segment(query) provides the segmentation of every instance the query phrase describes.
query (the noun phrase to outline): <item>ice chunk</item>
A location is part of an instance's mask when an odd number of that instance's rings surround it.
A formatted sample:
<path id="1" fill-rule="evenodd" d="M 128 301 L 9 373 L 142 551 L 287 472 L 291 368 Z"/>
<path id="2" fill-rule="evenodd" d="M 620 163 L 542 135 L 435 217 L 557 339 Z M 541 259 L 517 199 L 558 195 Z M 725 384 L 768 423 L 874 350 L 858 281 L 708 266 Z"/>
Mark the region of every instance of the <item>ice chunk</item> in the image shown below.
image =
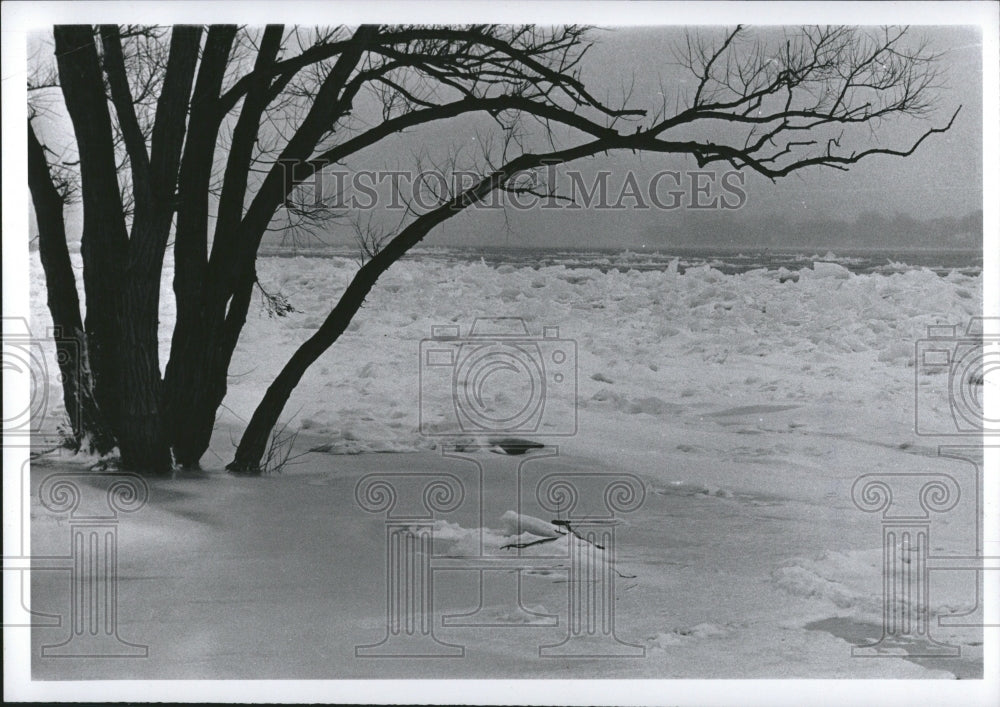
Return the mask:
<path id="1" fill-rule="evenodd" d="M 551 523 L 538 518 L 518 513 L 512 510 L 508 510 L 501 516 L 501 532 L 510 536 L 515 536 L 526 532 L 539 537 L 557 537 L 566 533 L 563 529 Z"/>
<path id="2" fill-rule="evenodd" d="M 815 261 L 813 264 L 813 269 L 809 277 L 820 278 L 848 279 L 852 276 L 848 269 L 838 263 L 821 261 Z M 802 273 L 808 273 L 807 270 Z"/>

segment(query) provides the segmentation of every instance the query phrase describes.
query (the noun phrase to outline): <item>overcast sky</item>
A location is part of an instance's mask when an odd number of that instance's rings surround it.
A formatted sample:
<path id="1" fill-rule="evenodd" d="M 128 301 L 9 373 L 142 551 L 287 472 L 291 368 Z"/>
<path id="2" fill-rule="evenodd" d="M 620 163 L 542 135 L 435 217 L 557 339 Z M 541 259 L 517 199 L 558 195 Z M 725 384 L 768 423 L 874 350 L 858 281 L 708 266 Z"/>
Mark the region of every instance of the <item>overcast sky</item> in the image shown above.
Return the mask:
<path id="1" fill-rule="evenodd" d="M 858 214 L 871 211 L 890 218 L 902 213 L 918 219 L 966 215 L 982 206 L 982 98 L 981 39 L 979 27 L 916 27 L 911 32 L 930 41 L 932 49 L 945 53 L 940 61 L 941 81 L 936 112 L 925 122 L 883 123 L 869 143 L 856 146 L 906 147 L 921 130 L 945 124 L 958 105 L 963 107 L 950 132 L 930 137 L 913 156 L 902 158 L 876 156 L 851 168 L 849 173 L 814 167 L 772 183 L 747 170 L 742 188 L 746 195 L 744 206 L 725 215 L 737 242 L 741 220 L 779 214 L 790 220 L 821 219 L 851 220 Z M 629 246 L 653 245 L 650 234 L 682 231 L 684 220 L 699 217 L 687 209 L 558 210 L 545 212 L 536 208 L 524 211 L 476 210 L 451 219 L 428 238 L 430 244 Z M 607 28 L 594 31 L 595 45 L 583 61 L 583 78 L 593 94 L 614 103 L 625 85 L 633 86 L 629 105 L 657 110 L 665 96 L 670 107 L 679 96 L 690 95 L 692 78 L 673 62 L 672 50 L 683 36 L 683 28 Z M 373 169 L 409 167 L 416 150 L 439 156 L 477 140 L 477 122 L 465 120 L 435 126 L 374 148 L 364 154 L 365 165 Z M 693 158 L 619 151 L 567 165 L 591 185 L 601 169 L 612 172 L 609 192 L 617 196 L 625 174 L 632 171 L 643 189 L 657 172 L 697 170 Z M 354 236 L 352 229 L 335 227 L 331 242 L 345 242 Z M 72 238 L 79 222 L 79 215 L 71 212 L 68 219 Z M 37 40 L 28 46 L 44 54 L 52 48 Z M 704 28 L 705 36 L 718 36 L 723 28 Z M 684 173 L 682 187 L 690 191 L 690 176 Z M 675 233 L 669 242 L 684 242 L 683 234 Z M 49 135 L 59 130 L 49 125 Z M 719 176 L 726 170 L 714 167 Z M 632 208 L 634 200 L 622 202 Z"/>
<path id="2" fill-rule="evenodd" d="M 927 139 L 913 156 L 905 158 L 874 156 L 845 172 L 821 168 L 808 169 L 773 183 L 747 171 L 745 207 L 729 213 L 733 231 L 738 235 L 740 218 L 780 214 L 788 218 L 853 220 L 854 215 L 871 211 L 890 218 L 901 213 L 920 219 L 964 215 L 982 207 L 982 106 L 981 33 L 978 27 L 916 27 L 910 31 L 928 39 L 936 50 L 946 52 L 941 60 L 942 82 L 936 114 L 926 123 L 882 124 L 876 137 L 879 146 L 901 146 L 920 128 L 944 124 L 959 105 L 963 107 L 950 132 Z M 629 209 L 620 211 L 507 212 L 506 216 L 476 213 L 444 226 L 435 242 L 458 243 L 471 238 L 507 245 L 533 245 L 540 239 L 560 245 L 650 245 L 650 233 L 682 228 L 682 221 L 708 213 L 718 219 L 720 213 Z M 653 103 L 661 83 L 669 89 L 689 77 L 670 63 L 670 51 L 683 31 L 676 28 L 619 28 L 598 33 L 598 41 L 586 58 L 588 85 L 602 86 L 613 94 L 621 83 L 637 76 L 633 103 Z M 620 174 L 630 169 L 649 177 L 660 170 L 697 170 L 693 159 L 651 154 L 632 155 L 627 150 L 573 164 L 582 171 L 608 169 Z M 670 242 L 684 241 L 683 235 L 676 233 Z"/>

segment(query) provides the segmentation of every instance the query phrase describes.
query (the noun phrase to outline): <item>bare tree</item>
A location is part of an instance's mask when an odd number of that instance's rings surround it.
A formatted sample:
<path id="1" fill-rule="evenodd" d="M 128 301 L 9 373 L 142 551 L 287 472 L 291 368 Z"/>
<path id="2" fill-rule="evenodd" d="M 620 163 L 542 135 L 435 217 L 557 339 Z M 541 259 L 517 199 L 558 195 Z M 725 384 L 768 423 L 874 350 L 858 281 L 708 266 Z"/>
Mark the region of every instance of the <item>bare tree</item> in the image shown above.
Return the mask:
<path id="1" fill-rule="evenodd" d="M 38 228 L 39 253 L 47 283 L 48 305 L 54 324 L 53 334 L 56 346 L 56 358 L 62 381 L 64 403 L 69 419 L 72 438 L 68 441 L 76 449 L 86 446 L 88 450 L 104 453 L 113 448 L 115 442 L 94 399 L 93 382 L 88 364 L 87 341 L 80 312 L 78 295 L 66 239 L 63 209 L 71 194 L 71 185 L 52 174 L 48 165 L 45 148 L 28 122 L 28 183 L 34 206 Z"/>
<path id="2" fill-rule="evenodd" d="M 526 171 L 619 149 L 689 155 L 701 166 L 721 161 L 775 179 L 811 165 L 844 168 L 872 154 L 907 155 L 929 136 L 950 126 L 927 129 L 906 146 L 849 148 L 872 140 L 869 130 L 888 118 L 925 116 L 933 99 L 935 56 L 924 47 L 903 49 L 905 31 L 809 28 L 787 34 L 775 52 L 740 27 L 715 45 L 692 38 L 680 55 L 698 84 L 684 109 L 650 114 L 626 103 L 610 105 L 592 95 L 581 78 L 581 63 L 590 45 L 586 28 L 515 26 L 365 27 L 306 30 L 269 26 L 260 31 L 214 26 L 159 30 L 111 27 L 55 27 L 54 36 L 60 88 L 73 125 L 79 157 L 86 322 L 95 393 L 128 467 L 163 472 L 174 462 L 195 466 L 208 446 L 218 408 L 225 396 L 228 369 L 258 283 L 255 262 L 263 236 L 289 215 L 284 207 L 318 173 L 404 131 L 435 122 L 488 115 L 503 137 L 501 154 L 484 161 L 479 180 L 468 188 L 441 193 L 434 208 L 414 212 L 392 233 L 365 231 L 369 257 L 319 331 L 295 354 L 260 403 L 230 469 L 257 471 L 270 433 L 290 393 L 310 363 L 339 337 L 382 272 L 440 223 L 497 190 L 536 190 L 521 178 Z M 159 279 L 169 234 L 174 236 L 176 319 L 165 376 L 160 379 L 156 340 Z M 549 147 L 531 150 L 531 135 L 540 135 Z M 327 213 L 299 212 L 306 222 Z M 129 179 L 118 176 L 126 156 Z M 123 189 L 135 207 L 128 215 Z"/>
<path id="3" fill-rule="evenodd" d="M 596 122 L 580 112 L 589 102 L 582 86 L 569 107 L 519 95 L 506 96 L 504 110 L 571 127 L 590 140 L 565 149 L 506 158 L 519 125 L 516 119 L 502 124 L 505 134 L 504 163 L 483 175 L 481 181 L 460 193 L 445 195 L 437 207 L 419 216 L 393 234 L 379 234 L 379 251 L 366 250 L 369 256 L 319 330 L 297 350 L 278 375 L 254 413 L 228 469 L 242 473 L 257 473 L 268 439 L 288 399 L 308 367 L 341 336 L 381 274 L 441 222 L 485 198 L 496 189 L 536 193 L 537 179 L 522 180 L 526 172 L 618 149 L 690 155 L 700 167 L 722 161 L 737 169 L 749 168 L 773 181 L 806 167 L 821 166 L 844 170 L 872 154 L 910 156 L 928 136 L 949 130 L 958 110 L 944 126 L 925 129 L 909 144 L 898 148 L 872 147 L 851 150 L 849 146 L 870 138 L 882 120 L 903 117 L 925 117 L 932 108 L 936 87 L 935 55 L 923 44 L 903 49 L 905 29 L 884 29 L 874 32 L 842 27 L 814 27 L 784 33 L 776 49 L 739 26 L 715 44 L 689 35 L 676 60 L 698 80 L 686 106 L 670 114 L 665 102 L 648 127 L 639 126 L 633 134 L 621 135 L 612 124 Z M 707 124 L 713 137 L 708 140 L 672 138 L 673 134 L 704 132 Z M 606 115 L 636 115 L 624 106 Z M 391 93 L 386 105 L 399 97 Z"/>

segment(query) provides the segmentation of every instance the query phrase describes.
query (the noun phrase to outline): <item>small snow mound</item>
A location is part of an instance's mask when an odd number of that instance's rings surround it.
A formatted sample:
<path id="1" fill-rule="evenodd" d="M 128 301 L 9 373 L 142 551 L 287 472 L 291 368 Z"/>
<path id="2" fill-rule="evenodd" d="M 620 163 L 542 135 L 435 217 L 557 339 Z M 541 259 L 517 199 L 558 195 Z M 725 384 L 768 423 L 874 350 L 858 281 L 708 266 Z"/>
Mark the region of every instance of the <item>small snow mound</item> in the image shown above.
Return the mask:
<path id="1" fill-rule="evenodd" d="M 647 643 L 653 652 L 663 652 L 668 648 L 685 644 L 684 638 L 678 634 L 671 632 L 662 632 L 647 638 Z"/>
<path id="2" fill-rule="evenodd" d="M 895 341 L 888 344 L 877 356 L 878 361 L 890 363 L 900 363 L 904 365 L 912 365 L 914 348 L 911 343 L 900 341 Z"/>
<path id="3" fill-rule="evenodd" d="M 697 279 L 707 283 L 717 283 L 725 281 L 727 277 L 724 273 L 712 266 L 712 263 L 686 269 L 685 273 L 685 277 Z"/>
<path id="4" fill-rule="evenodd" d="M 515 302 L 523 295 L 520 289 L 516 287 L 506 287 L 501 290 L 500 295 L 501 300 L 505 302 Z"/>
<path id="5" fill-rule="evenodd" d="M 712 497 L 722 499 L 732 499 L 737 497 L 732 491 L 725 488 L 679 480 L 667 482 L 664 486 L 654 486 L 652 489 L 654 493 L 663 496 L 704 497 Z M 684 447 L 687 445 L 679 445 L 678 448 Z"/>
<path id="6" fill-rule="evenodd" d="M 674 629 L 682 636 L 690 636 L 696 638 L 708 638 L 725 636 L 731 634 L 732 630 L 730 627 L 707 622 L 701 623 L 689 628 Z"/>
<path id="7" fill-rule="evenodd" d="M 557 273 L 555 277 L 572 285 L 579 285 L 589 283 L 592 279 L 592 275 L 586 273 L 578 274 L 582 271 L 566 271 L 568 272 Z"/>
<path id="8" fill-rule="evenodd" d="M 887 264 L 876 267 L 874 271 L 883 274 L 904 273 L 912 269 L 908 264 L 896 261 L 888 260 Z"/>
<path id="9" fill-rule="evenodd" d="M 526 613 L 509 608 L 499 607 L 484 610 L 484 613 L 499 622 L 508 625 L 549 625 L 551 615 L 543 605 L 538 605 L 527 609 Z"/>
<path id="10" fill-rule="evenodd" d="M 689 627 L 678 627 L 669 632 L 661 632 L 647 638 L 646 642 L 653 652 L 662 652 L 671 647 L 686 645 L 694 639 L 708 639 L 725 637 L 734 634 L 734 628 L 730 625 L 724 625 L 705 622 Z"/>
<path id="11" fill-rule="evenodd" d="M 457 523 L 441 520 L 434 521 L 433 534 L 435 551 L 454 557 L 497 556 L 508 556 L 515 551 L 523 555 L 568 556 L 569 549 L 567 537 L 553 526 L 540 519 L 517 515 L 514 511 L 508 511 L 501 517 L 501 528 L 466 528 Z M 518 534 L 518 517 L 521 524 Z"/>
<path id="12" fill-rule="evenodd" d="M 850 608 L 856 605 L 862 597 L 837 581 L 825 578 L 812 569 L 800 566 L 790 566 L 781 568 L 775 571 L 773 576 L 778 586 L 791 594 L 808 598 L 817 598 L 831 601 L 839 608 Z"/>

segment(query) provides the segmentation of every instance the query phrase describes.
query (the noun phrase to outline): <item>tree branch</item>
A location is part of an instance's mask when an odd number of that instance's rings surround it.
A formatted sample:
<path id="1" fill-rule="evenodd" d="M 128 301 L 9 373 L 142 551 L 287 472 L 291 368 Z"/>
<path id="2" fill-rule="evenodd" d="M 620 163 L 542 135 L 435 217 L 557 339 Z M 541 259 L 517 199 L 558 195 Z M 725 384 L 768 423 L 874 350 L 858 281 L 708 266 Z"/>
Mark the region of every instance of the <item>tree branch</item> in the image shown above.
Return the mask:
<path id="1" fill-rule="evenodd" d="M 117 25 L 101 25 L 100 32 L 104 56 L 104 69 L 108 79 L 112 98 L 125 146 L 131 165 L 133 192 L 134 201 L 146 207 L 153 198 L 150 183 L 150 164 L 146 141 L 136 116 L 134 100 L 128 82 L 123 55 L 120 30 Z"/>

